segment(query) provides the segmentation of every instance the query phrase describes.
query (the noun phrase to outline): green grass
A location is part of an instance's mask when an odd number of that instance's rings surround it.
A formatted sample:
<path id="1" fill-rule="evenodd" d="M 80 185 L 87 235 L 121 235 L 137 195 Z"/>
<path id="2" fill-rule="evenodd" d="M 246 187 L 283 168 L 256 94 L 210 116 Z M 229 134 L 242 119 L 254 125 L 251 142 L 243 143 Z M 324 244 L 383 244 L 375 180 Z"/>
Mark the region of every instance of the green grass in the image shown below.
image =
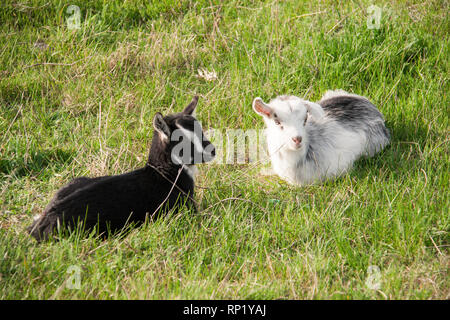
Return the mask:
<path id="1" fill-rule="evenodd" d="M 449 299 L 449 105 L 449 1 L 373 1 L 383 9 L 380 29 L 366 28 L 368 1 L 199 1 L 5 1 L 0 6 L 0 279 L 0 299 L 254 299 Z M 39 245 L 24 232 L 33 215 L 40 213 L 59 187 L 75 177 L 123 173 L 144 165 L 153 133 L 151 121 L 156 111 L 167 113 L 181 110 L 196 93 L 201 96 L 197 113 L 205 128 L 262 129 L 263 123 L 250 107 L 254 96 L 267 100 L 281 94 L 294 94 L 314 101 L 334 87 L 368 96 L 380 109 L 392 134 L 392 144 L 375 158 L 359 160 L 350 174 L 317 186 L 292 187 L 275 177 L 260 176 L 261 165 L 201 165 L 196 198 L 202 211 L 196 215 L 183 212 L 136 229 L 124 237 L 105 240 L 91 236 L 85 239 L 76 234 L 59 241 Z M 65 9 L 72 3 L 81 8 L 81 30 L 67 30 Z M 372 264 L 380 269 L 381 288 L 377 291 L 366 286 Z M 80 267 L 81 289 L 68 289 L 69 266 Z M 208 81 L 197 76 L 199 67 L 217 71 L 218 80 Z"/>

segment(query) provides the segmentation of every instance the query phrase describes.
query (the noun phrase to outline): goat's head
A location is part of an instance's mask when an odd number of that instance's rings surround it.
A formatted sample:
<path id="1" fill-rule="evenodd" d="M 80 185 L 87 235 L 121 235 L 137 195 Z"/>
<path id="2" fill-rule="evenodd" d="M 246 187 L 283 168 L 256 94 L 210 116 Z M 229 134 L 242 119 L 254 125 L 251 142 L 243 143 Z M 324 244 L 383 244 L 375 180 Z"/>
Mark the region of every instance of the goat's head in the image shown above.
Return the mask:
<path id="1" fill-rule="evenodd" d="M 205 136 L 200 123 L 195 117 L 195 110 L 198 100 L 197 95 L 186 108 L 181 112 L 163 117 L 161 113 L 157 113 L 153 120 L 153 125 L 160 140 L 163 145 L 170 154 L 172 162 L 179 165 L 184 164 L 189 165 L 211 161 L 215 156 L 215 147 Z"/>
<path id="2" fill-rule="evenodd" d="M 263 117 L 267 127 L 267 137 L 268 141 L 273 147 L 273 149 L 306 152 L 308 144 L 308 137 L 306 127 L 311 119 L 318 120 L 324 115 L 323 109 L 318 105 L 312 102 L 306 101 L 294 96 L 280 96 L 271 101 L 268 105 L 260 98 L 255 98 L 253 102 L 253 108 L 255 112 Z"/>

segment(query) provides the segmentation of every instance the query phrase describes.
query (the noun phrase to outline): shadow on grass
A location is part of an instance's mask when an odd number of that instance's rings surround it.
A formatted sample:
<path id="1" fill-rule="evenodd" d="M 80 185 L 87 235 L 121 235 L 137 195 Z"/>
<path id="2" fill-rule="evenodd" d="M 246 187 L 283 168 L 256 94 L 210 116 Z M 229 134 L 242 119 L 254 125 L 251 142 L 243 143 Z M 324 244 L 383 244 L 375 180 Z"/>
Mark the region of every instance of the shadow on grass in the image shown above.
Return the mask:
<path id="1" fill-rule="evenodd" d="M 0 174 L 9 175 L 13 175 L 16 177 L 20 177 L 34 175 L 38 175 L 46 168 L 58 164 L 64 164 L 70 162 L 74 158 L 75 154 L 73 151 L 68 151 L 60 149 L 56 149 L 54 150 L 44 150 L 33 152 L 31 155 L 17 154 L 12 158 L 0 159 Z"/>
<path id="2" fill-rule="evenodd" d="M 436 132 L 430 130 L 424 126 L 414 123 L 403 123 L 395 126 L 387 124 L 391 135 L 391 143 L 381 152 L 370 158 L 364 157 L 357 161 L 352 174 L 359 178 L 365 177 L 371 173 L 378 173 L 381 171 L 389 171 L 388 178 L 392 174 L 396 176 L 410 174 L 410 170 L 415 167 L 418 161 L 423 159 L 423 151 L 427 141 L 434 140 L 439 136 Z"/>

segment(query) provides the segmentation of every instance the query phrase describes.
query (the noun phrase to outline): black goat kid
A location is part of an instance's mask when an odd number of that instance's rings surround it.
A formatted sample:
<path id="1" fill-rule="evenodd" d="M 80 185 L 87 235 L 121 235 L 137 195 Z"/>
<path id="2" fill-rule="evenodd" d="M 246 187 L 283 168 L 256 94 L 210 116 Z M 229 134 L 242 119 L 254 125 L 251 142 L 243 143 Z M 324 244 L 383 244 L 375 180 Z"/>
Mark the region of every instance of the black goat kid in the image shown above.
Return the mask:
<path id="1" fill-rule="evenodd" d="M 199 123 L 193 115 L 199 98 L 195 96 L 191 103 L 180 113 L 170 115 L 163 117 L 159 112 L 154 116 L 153 125 L 155 130 L 147 164 L 142 168 L 125 174 L 92 178 L 82 177 L 75 179 L 60 189 L 43 212 L 28 229 L 29 233 L 39 241 L 48 239 L 60 226 L 72 230 L 80 226 L 85 230 L 91 230 L 96 226 L 100 233 L 113 233 L 122 229 L 128 224 L 139 225 L 148 218 L 157 218 L 161 213 L 171 210 L 176 211 L 184 204 L 195 208 L 194 195 L 194 165 L 212 160 L 215 155 L 215 148 L 205 137 Z"/>

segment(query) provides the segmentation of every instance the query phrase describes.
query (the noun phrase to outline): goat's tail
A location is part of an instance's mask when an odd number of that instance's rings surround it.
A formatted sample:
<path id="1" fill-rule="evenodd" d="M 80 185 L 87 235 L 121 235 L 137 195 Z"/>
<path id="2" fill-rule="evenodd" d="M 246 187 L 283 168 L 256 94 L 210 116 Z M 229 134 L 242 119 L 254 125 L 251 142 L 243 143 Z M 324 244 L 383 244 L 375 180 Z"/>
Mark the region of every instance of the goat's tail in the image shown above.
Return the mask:
<path id="1" fill-rule="evenodd" d="M 51 234 L 57 227 L 58 221 L 57 217 L 47 214 L 43 214 L 35 219 L 31 225 L 27 228 L 27 232 L 39 242 L 47 240 Z"/>

